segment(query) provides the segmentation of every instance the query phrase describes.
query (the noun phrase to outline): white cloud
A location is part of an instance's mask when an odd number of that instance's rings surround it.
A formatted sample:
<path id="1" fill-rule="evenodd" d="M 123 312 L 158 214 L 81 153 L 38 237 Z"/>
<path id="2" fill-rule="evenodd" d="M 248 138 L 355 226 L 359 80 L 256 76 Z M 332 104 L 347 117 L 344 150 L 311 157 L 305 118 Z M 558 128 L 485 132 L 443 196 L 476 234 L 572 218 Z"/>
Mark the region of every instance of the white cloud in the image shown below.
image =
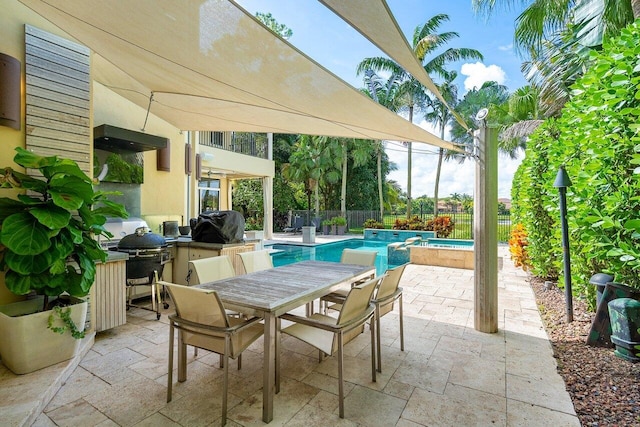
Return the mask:
<path id="1" fill-rule="evenodd" d="M 512 43 L 507 45 L 498 46 L 498 50 L 503 51 L 511 51 L 513 49 L 513 45 Z"/>
<path id="2" fill-rule="evenodd" d="M 433 198 L 437 165 L 437 149 L 431 146 L 414 142 L 412 160 L 412 197 L 417 198 L 423 194 Z M 443 161 L 439 186 L 439 197 L 447 197 L 454 193 L 473 195 L 475 183 L 475 164 L 472 159 L 467 159 L 462 165 L 456 161 Z M 498 159 L 498 197 L 510 198 L 513 176 L 522 160 L 521 156 L 515 159 L 501 154 Z M 407 150 L 401 144 L 389 143 L 386 151 L 390 160 L 396 164 L 398 169 L 389 174 L 389 179 L 395 180 L 405 192 L 407 187 Z"/>
<path id="3" fill-rule="evenodd" d="M 467 91 L 472 89 L 475 87 L 480 88 L 484 82 L 491 81 L 495 81 L 499 84 L 504 84 L 506 78 L 506 74 L 502 69 L 502 68 L 496 65 L 492 65 L 486 66 L 479 62 L 474 63 L 466 63 L 462 65 L 460 73 L 468 77 L 464 81 L 464 86 Z"/>

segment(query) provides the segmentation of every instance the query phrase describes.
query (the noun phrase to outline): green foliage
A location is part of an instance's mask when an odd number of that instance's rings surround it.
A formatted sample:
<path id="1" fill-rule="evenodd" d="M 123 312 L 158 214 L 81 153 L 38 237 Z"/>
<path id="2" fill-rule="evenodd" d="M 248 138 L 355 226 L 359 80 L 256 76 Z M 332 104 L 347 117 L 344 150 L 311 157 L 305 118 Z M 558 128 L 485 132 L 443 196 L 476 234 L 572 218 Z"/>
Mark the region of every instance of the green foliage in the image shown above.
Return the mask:
<path id="1" fill-rule="evenodd" d="M 278 23 L 271 13 L 266 13 L 256 12 L 256 18 L 264 24 L 268 28 L 277 35 L 284 39 L 289 39 L 293 35 L 293 31 L 285 25 Z"/>
<path id="2" fill-rule="evenodd" d="M 5 284 L 10 291 L 18 295 L 26 295 L 33 291 L 41 295 L 56 296 L 65 292 L 73 296 L 83 296 L 87 294 L 94 281 L 96 271 L 95 262 L 106 260 L 106 255 L 93 236 L 101 235 L 112 237 L 104 228 L 107 216 L 127 218 L 127 214 L 123 206 L 107 200 L 105 192 L 94 192 L 91 179 L 71 160 L 40 156 L 18 147 L 13 162 L 25 168 L 38 170 L 43 178 L 38 178 L 18 172 L 9 167 L 0 169 L 0 188 L 9 188 L 29 190 L 29 194 L 20 194 L 17 200 L 4 197 L 0 199 L 0 267 L 5 273 Z"/>
<path id="3" fill-rule="evenodd" d="M 106 163 L 108 167 L 108 173 L 104 179 L 105 181 L 126 183 L 141 184 L 143 181 L 143 167 L 132 162 L 131 163 L 124 160 L 119 154 L 114 153 L 107 156 Z"/>
<path id="4" fill-rule="evenodd" d="M 450 216 L 439 216 L 434 218 L 427 221 L 424 225 L 424 230 L 436 232 L 436 237 L 447 238 L 451 234 L 455 227 L 455 223 Z"/>
<path id="5" fill-rule="evenodd" d="M 347 221 L 346 218 L 338 216 L 339 217 L 336 217 L 332 218 L 331 223 L 332 225 L 341 226 L 345 226 L 347 225 Z"/>
<path id="6" fill-rule="evenodd" d="M 517 199 L 514 219 L 524 224 L 529 233 L 529 252 L 535 272 L 552 272 L 551 264 L 558 266 L 562 256 L 560 239 L 557 191 L 552 185 L 559 166 L 564 164 L 573 184 L 567 191 L 568 217 L 571 249 L 572 273 L 575 293 L 592 296 L 593 291 L 588 285 L 588 278 L 599 270 L 615 275 L 615 281 L 640 288 L 640 256 L 638 241 L 640 237 L 640 201 L 639 190 L 640 139 L 638 135 L 640 110 L 640 29 L 637 22 L 621 32 L 621 36 L 605 42 L 601 52 L 592 52 L 590 60 L 593 65 L 572 88 L 572 99 L 564 108 L 562 117 L 556 123 L 558 134 L 553 133 L 553 121 L 548 122 L 533 135 L 514 187 L 513 199 Z"/>
<path id="7" fill-rule="evenodd" d="M 48 318 L 47 327 L 54 332 L 59 334 L 63 334 L 67 331 L 69 331 L 74 339 L 83 339 L 85 336 L 84 328 L 79 330 L 71 318 L 71 308 L 67 308 L 64 310 L 59 306 L 55 306 Z M 56 316 L 60 321 L 63 326 L 54 326 L 56 321 Z"/>
<path id="8" fill-rule="evenodd" d="M 514 177 L 512 189 L 512 223 L 521 223 L 528 234 L 528 242 L 527 251 L 532 266 L 531 271 L 538 276 L 554 280 L 558 278 L 558 269 L 562 261 L 562 253 L 560 244 L 558 207 L 558 192 L 552 186 L 558 169 L 550 165 L 550 147 L 557 145 L 558 132 L 555 120 L 548 120 L 537 129 L 531 136 L 527 145 L 526 155 Z"/>
<path id="9" fill-rule="evenodd" d="M 384 229 L 385 228 L 383 223 L 371 218 L 365 221 L 363 225 L 364 229 L 365 228 Z"/>

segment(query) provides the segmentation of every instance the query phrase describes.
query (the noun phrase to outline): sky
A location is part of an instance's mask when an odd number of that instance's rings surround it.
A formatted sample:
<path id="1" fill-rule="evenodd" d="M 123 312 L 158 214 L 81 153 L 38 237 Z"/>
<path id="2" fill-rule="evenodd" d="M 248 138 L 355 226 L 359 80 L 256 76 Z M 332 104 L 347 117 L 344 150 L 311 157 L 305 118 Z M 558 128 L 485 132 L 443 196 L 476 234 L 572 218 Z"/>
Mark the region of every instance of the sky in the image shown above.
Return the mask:
<path id="1" fill-rule="evenodd" d="M 511 92 L 527 83 L 519 70 L 522 62 L 513 49 L 514 24 L 518 11 L 499 10 L 488 18 L 475 15 L 470 0 L 386 0 L 410 45 L 414 29 L 438 14 L 447 14 L 450 19 L 439 27 L 438 32 L 452 31 L 458 33 L 459 37 L 449 42 L 446 47 L 472 48 L 482 52 L 484 61 L 465 61 L 449 64 L 447 68 L 458 72 L 457 84 L 460 98 L 473 87 L 479 87 L 483 82 L 493 80 L 508 87 Z M 278 22 L 287 26 L 294 32 L 288 41 L 308 56 L 357 89 L 363 86 L 362 76 L 357 76 L 355 70 L 363 58 L 387 56 L 319 2 L 315 0 L 235 0 L 251 14 L 258 12 L 270 13 Z M 412 198 L 425 195 L 433 198 L 437 163 L 437 147 L 414 142 L 412 161 Z M 469 160 L 462 165 L 454 161 L 443 162 L 439 188 L 439 197 L 446 197 L 454 193 L 474 195 L 475 168 Z M 391 172 L 387 178 L 394 180 L 406 191 L 407 183 L 407 149 L 401 143 L 387 142 L 386 149 L 389 159 L 397 165 L 397 170 Z M 510 198 L 511 182 L 522 156 L 515 160 L 499 154 L 499 173 L 498 194 L 499 198 Z M 436 134 L 430 124 L 414 117 L 414 123 Z"/>

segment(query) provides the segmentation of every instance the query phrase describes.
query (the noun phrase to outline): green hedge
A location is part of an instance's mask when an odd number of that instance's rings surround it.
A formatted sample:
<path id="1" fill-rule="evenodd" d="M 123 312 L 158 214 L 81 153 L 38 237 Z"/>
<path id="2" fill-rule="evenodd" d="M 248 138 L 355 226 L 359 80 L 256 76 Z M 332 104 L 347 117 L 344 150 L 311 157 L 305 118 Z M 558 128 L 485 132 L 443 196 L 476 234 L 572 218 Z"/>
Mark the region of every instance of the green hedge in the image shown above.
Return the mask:
<path id="1" fill-rule="evenodd" d="M 548 121 L 532 135 L 525 158 L 514 180 L 513 198 L 517 213 L 516 218 L 523 223 L 528 232 L 535 272 L 552 276 L 562 260 L 558 206 L 558 191 L 552 185 L 559 166 L 564 164 L 573 183 L 567 193 L 568 216 L 572 259 L 571 267 L 575 293 L 593 297 L 593 290 L 587 282 L 591 275 L 599 271 L 612 273 L 616 281 L 640 288 L 640 180 L 640 139 L 637 132 L 640 127 L 640 27 L 637 22 L 621 32 L 620 36 L 605 42 L 602 51 L 592 53 L 592 66 L 572 88 L 572 96 L 557 122 Z"/>

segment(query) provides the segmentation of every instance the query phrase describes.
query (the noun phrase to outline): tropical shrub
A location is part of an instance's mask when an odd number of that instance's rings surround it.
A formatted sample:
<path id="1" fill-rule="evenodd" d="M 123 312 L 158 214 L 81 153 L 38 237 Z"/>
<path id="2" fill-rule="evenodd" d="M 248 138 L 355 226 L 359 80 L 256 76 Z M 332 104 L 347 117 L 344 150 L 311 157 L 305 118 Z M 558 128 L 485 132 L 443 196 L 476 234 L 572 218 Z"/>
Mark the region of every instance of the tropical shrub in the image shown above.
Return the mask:
<path id="1" fill-rule="evenodd" d="M 439 216 L 434 218 L 427 221 L 424 227 L 424 230 L 436 232 L 436 237 L 446 238 L 451 234 L 455 227 L 455 223 L 450 216 Z"/>
<path id="2" fill-rule="evenodd" d="M 518 222 L 512 229 L 509 241 L 509 248 L 512 259 L 516 267 L 521 267 L 525 271 L 529 270 L 530 266 L 530 263 L 527 251 L 527 247 L 528 243 L 527 238 L 527 233 L 522 224 Z"/>
<path id="3" fill-rule="evenodd" d="M 371 218 L 365 221 L 363 225 L 364 228 L 383 229 L 385 228 L 383 223 Z"/>
<path id="4" fill-rule="evenodd" d="M 409 221 L 405 219 L 399 218 L 397 218 L 394 222 L 394 224 L 392 228 L 395 230 L 408 230 L 409 228 Z"/>

